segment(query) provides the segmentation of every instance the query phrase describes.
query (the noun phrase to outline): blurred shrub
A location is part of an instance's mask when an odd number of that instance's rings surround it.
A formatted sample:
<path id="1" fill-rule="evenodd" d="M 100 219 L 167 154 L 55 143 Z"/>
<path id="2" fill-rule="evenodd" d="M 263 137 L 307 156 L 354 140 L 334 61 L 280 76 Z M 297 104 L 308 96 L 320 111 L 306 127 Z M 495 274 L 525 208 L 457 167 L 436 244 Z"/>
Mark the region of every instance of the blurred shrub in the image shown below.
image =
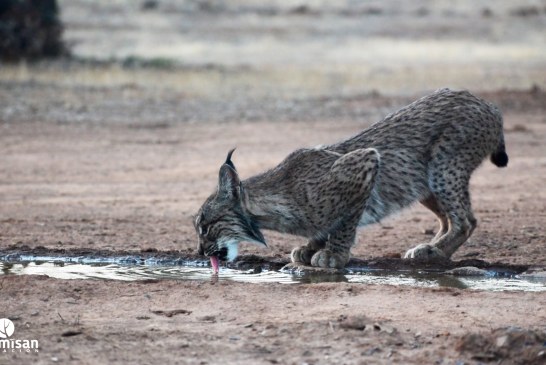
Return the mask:
<path id="1" fill-rule="evenodd" d="M 178 63 L 172 59 L 160 57 L 152 58 L 147 59 L 136 56 L 128 56 L 122 60 L 122 66 L 126 68 L 140 68 L 142 67 L 147 68 L 167 70 L 174 69 Z"/>
<path id="2" fill-rule="evenodd" d="M 62 41 L 63 28 L 59 18 L 59 10 L 56 0 L 0 0 L 0 60 L 7 61 L 17 61 L 22 59 L 33 60 L 46 57 L 56 57 L 66 53 L 66 49 Z"/>

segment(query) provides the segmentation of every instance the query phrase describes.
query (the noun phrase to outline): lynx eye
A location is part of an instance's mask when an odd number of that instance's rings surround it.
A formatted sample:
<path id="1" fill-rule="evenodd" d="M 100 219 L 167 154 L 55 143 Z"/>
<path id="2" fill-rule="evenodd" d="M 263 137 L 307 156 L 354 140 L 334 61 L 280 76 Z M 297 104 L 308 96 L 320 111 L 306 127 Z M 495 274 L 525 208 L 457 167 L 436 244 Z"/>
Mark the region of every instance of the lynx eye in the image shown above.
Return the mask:
<path id="1" fill-rule="evenodd" d="M 209 226 L 199 226 L 199 234 L 202 236 L 207 236 L 209 232 L 210 228 L 210 224 Z"/>
<path id="2" fill-rule="evenodd" d="M 198 217 L 195 222 L 196 227 L 197 226 L 200 237 L 201 236 L 208 234 L 208 227 L 205 225 L 200 224 L 204 221 L 204 215 L 202 212 Z"/>

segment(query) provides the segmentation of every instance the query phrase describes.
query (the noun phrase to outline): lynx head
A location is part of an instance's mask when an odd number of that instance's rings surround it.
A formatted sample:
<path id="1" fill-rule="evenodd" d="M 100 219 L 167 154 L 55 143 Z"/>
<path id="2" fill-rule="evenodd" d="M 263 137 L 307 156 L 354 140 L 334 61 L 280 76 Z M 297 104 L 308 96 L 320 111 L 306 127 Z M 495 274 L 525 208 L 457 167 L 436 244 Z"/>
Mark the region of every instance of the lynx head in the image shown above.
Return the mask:
<path id="1" fill-rule="evenodd" d="M 233 261 L 237 256 L 239 242 L 246 241 L 266 245 L 264 238 L 258 227 L 246 210 L 243 203 L 243 187 L 231 158 L 234 149 L 228 153 L 226 161 L 221 167 L 219 173 L 219 179 L 217 191 L 208 198 L 199 210 L 194 221 L 195 228 L 197 232 L 199 241 L 198 252 L 207 256 L 214 256 L 223 261 Z"/>

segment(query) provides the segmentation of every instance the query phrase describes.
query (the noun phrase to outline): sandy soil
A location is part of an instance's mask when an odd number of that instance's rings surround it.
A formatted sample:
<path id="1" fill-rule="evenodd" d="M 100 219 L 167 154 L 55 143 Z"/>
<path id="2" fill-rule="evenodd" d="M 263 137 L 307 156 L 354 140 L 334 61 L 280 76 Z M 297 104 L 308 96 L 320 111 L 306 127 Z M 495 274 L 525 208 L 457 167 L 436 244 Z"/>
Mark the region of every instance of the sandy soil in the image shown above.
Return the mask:
<path id="1" fill-rule="evenodd" d="M 398 288 L 357 284 L 253 285 L 222 282 L 217 284 L 180 282 L 118 283 L 95 281 L 64 281 L 33 277 L 5 277 L 0 280 L 1 305 L 0 317 L 14 318 L 18 337 L 40 339 L 40 354 L 0 354 L 9 363 L 158 363 L 387 363 L 446 363 L 503 360 L 507 363 L 539 363 L 543 347 L 546 300 L 544 293 L 496 293 Z M 129 124 L 58 123 L 20 120 L 1 124 L 0 147 L 3 167 L 0 172 L 1 220 L 0 247 L 108 250 L 180 250 L 182 255 L 195 255 L 195 236 L 190 217 L 215 185 L 218 168 L 230 146 L 239 146 L 235 161 L 243 177 L 272 166 L 296 147 L 332 141 L 354 133 L 367 125 L 369 121 L 266 122 L 218 124 L 150 124 L 136 120 Z M 455 255 L 454 260 L 473 258 L 489 261 L 542 267 L 546 266 L 545 194 L 543 183 L 545 179 L 546 99 L 543 92 L 502 92 L 483 95 L 504 107 L 510 168 L 498 169 L 486 162 L 476 173 L 472 181 L 473 204 L 480 223 L 470 241 Z M 377 225 L 361 231 L 353 255 L 365 259 L 399 255 L 416 243 L 428 240 L 436 223 L 433 215 L 419 206 Z M 264 251 L 248 246 L 242 248 L 244 254 L 255 253 L 270 259 L 286 259 L 292 247 L 304 241 L 300 238 L 265 232 L 271 248 Z M 380 96 L 335 101 L 356 107 L 360 103 L 370 109 L 383 107 L 387 102 Z M 166 317 L 150 311 L 180 309 L 192 312 Z M 348 328 L 343 327 L 345 315 L 350 319 Z"/>
<path id="2" fill-rule="evenodd" d="M 14 363 L 62 363 L 85 364 L 140 363 L 218 364 L 223 363 L 260 364 L 342 363 L 349 364 L 381 363 L 390 364 L 473 363 L 492 360 L 509 364 L 540 364 L 544 359 L 543 351 L 546 296 L 532 293 L 467 292 L 456 289 L 439 290 L 345 284 L 282 285 L 258 284 L 252 285 L 229 282 L 209 283 L 172 281 L 135 283 L 86 281 L 74 280 L 59 282 L 51 278 L 12 276 L 1 279 L 3 308 L 9 308 L 19 337 L 39 339 L 42 350 L 37 354 L 0 354 L 2 360 L 9 359 Z"/>
<path id="3" fill-rule="evenodd" d="M 504 114 L 509 167 L 501 170 L 486 162 L 476 171 L 471 182 L 472 201 L 479 224 L 470 240 L 454 255 L 453 260 L 475 259 L 539 268 L 546 268 L 546 99 L 545 54 L 542 48 L 546 15 L 544 1 L 498 2 L 498 8 L 485 10 L 487 5 L 450 7 L 429 2 L 373 4 L 352 15 L 344 6 L 332 8 L 314 1 L 309 8 L 274 4 L 264 10 L 262 3 L 221 8 L 202 2 L 196 9 L 176 8 L 167 0 L 151 13 L 151 24 L 143 21 L 143 9 L 119 0 L 109 10 L 80 0 L 63 4 L 68 39 L 75 42 L 75 60 L 0 67 L 0 251 L 59 249 L 118 252 L 146 250 L 179 251 L 181 256 L 195 256 L 196 237 L 190 218 L 215 186 L 218 169 L 230 147 L 238 146 L 233 160 L 243 178 L 273 166 L 296 148 L 332 142 L 359 132 L 388 113 L 439 86 L 464 86 L 500 106 Z M 14 320 L 17 338 L 39 339 L 40 353 L 0 353 L 0 363 L 69 363 L 73 364 L 156 363 L 402 364 L 545 363 L 546 293 L 464 291 L 457 289 L 430 289 L 339 283 L 287 285 L 167 281 L 123 282 L 60 280 L 44 277 L 0 276 L 0 317 Z M 429 240 L 436 225 L 434 215 L 418 205 L 377 225 L 361 230 L 352 255 L 366 260 L 398 256 L 416 244 Z M 268 260 L 286 260 L 291 249 L 304 239 L 265 231 L 269 250 L 242 245 L 242 254 L 256 254 Z M 183 47 L 158 55 L 178 61 L 152 65 L 141 60 L 150 44 L 159 44 L 161 36 L 194 45 L 194 54 Z M 379 60 L 367 59 L 360 65 L 363 46 L 376 48 Z M 259 53 L 248 44 L 266 37 L 271 42 Z M 209 27 L 194 25 L 198 19 L 212 21 L 218 16 L 225 20 Z M 248 62 L 240 62 L 230 53 L 240 45 Z M 107 58 L 136 55 L 137 65 Z M 293 67 L 282 56 L 302 50 Z M 211 56 L 201 47 L 213 38 L 217 43 Z M 404 26 L 395 31 L 384 22 L 391 17 Z M 440 45 L 445 43 L 453 56 L 445 63 Z M 399 53 L 394 62 L 381 47 L 393 48 Z M 401 61 L 414 47 L 420 50 L 406 63 Z M 276 44 L 285 45 L 277 58 L 271 56 Z M 316 55 L 332 46 L 323 64 Z M 427 51 L 438 52 L 426 63 Z M 317 41 L 301 49 L 311 38 Z"/>

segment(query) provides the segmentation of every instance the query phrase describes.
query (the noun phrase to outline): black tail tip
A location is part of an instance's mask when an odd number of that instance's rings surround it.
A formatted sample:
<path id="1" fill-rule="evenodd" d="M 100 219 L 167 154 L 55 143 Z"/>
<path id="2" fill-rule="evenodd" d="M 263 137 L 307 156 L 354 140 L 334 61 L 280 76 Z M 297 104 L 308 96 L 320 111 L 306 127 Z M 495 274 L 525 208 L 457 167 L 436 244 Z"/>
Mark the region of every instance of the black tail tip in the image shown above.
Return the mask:
<path id="1" fill-rule="evenodd" d="M 496 152 L 491 155 L 491 159 L 492 163 L 499 167 L 506 167 L 508 163 L 509 159 L 507 154 L 504 152 Z"/>

